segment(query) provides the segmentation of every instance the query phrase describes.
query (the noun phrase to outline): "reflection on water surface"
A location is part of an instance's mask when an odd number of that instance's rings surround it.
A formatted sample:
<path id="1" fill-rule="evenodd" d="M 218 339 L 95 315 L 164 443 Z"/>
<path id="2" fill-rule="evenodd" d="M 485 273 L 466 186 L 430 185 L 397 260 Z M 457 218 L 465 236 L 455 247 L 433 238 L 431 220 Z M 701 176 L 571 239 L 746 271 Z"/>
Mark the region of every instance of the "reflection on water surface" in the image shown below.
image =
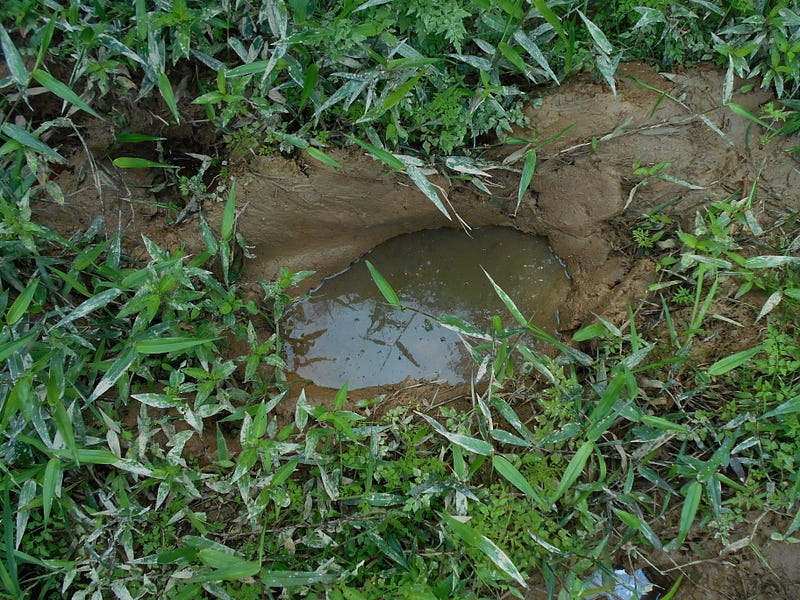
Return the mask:
<path id="1" fill-rule="evenodd" d="M 471 231 L 471 237 L 461 230 L 447 229 L 429 230 L 397 237 L 379 246 L 356 262 L 347 270 L 326 280 L 311 294 L 311 298 L 294 306 L 286 317 L 290 340 L 287 350 L 289 370 L 321 386 L 337 388 L 347 381 L 351 389 L 397 383 L 407 378 L 446 381 L 453 384 L 468 381 L 476 366 L 455 333 L 441 326 L 435 319 L 416 312 L 388 307 L 371 278 L 364 261 L 371 261 L 396 290 L 403 304 L 433 315 L 452 314 L 486 330 L 493 315 L 501 315 L 508 324 L 510 318 L 481 269 L 481 265 L 512 298 L 526 316 L 535 315 L 534 322 L 545 330 L 556 331 L 559 306 L 568 291 L 569 281 L 562 265 L 542 238 L 526 235 L 509 228 L 492 227 Z"/>

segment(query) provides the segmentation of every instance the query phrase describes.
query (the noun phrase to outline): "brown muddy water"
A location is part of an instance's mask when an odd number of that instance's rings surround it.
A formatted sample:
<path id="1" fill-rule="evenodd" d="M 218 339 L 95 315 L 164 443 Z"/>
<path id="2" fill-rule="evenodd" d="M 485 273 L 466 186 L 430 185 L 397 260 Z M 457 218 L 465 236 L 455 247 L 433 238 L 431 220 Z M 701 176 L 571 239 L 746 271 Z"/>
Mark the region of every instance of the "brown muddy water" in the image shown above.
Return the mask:
<path id="1" fill-rule="evenodd" d="M 558 307 L 569 291 L 569 280 L 564 267 L 544 239 L 501 227 L 486 227 L 469 232 L 446 228 L 423 231 L 396 237 L 378 246 L 344 271 L 327 279 L 311 294 L 309 299 L 294 306 L 287 317 L 288 336 L 287 361 L 291 371 L 319 386 L 337 388 L 346 383 L 353 389 L 398 383 L 406 379 L 444 381 L 453 384 L 468 382 L 478 366 L 457 333 L 441 325 L 436 318 L 444 314 L 454 315 L 484 331 L 488 331 L 496 314 L 509 324 L 510 317 L 481 268 L 485 269 L 495 281 L 539 327 L 554 333 L 558 325 Z M 365 263 L 370 261 L 393 286 L 406 310 L 401 310 L 387 305 L 372 279 Z"/>

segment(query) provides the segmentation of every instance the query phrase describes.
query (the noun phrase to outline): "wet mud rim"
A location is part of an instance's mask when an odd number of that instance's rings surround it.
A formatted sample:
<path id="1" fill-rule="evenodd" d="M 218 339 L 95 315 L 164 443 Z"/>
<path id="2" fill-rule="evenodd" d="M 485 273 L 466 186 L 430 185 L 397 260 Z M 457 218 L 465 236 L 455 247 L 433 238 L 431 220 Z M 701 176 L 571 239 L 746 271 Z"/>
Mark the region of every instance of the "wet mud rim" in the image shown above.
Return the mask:
<path id="1" fill-rule="evenodd" d="M 595 313 L 619 324 L 627 318 L 628 307 L 643 299 L 655 273 L 652 261 L 638 257 L 629 231 L 637 218 L 660 207 L 689 231 L 696 211 L 749 185 L 762 167 L 755 216 L 771 223 L 787 207 L 800 210 L 800 178 L 795 157 L 786 154 L 779 139 L 762 147 L 747 122 L 722 105 L 723 72 L 710 65 L 686 71 L 662 75 L 637 63 L 620 66 L 618 94 L 586 77 L 578 77 L 546 95 L 530 109 L 534 129 L 518 132 L 519 137 L 543 141 L 571 128 L 540 151 L 534 179 L 515 216 L 520 163 L 492 171 L 489 199 L 469 182 L 434 178 L 447 197 L 447 205 L 472 227 L 504 226 L 545 237 L 567 267 L 573 285 L 561 312 L 561 330 L 566 333 L 592 321 Z M 250 282 L 275 278 L 282 267 L 317 271 L 295 294 L 307 291 L 378 244 L 400 234 L 452 225 L 404 176 L 383 172 L 382 165 L 354 150 L 330 152 L 345 167 L 342 172 L 318 163 L 303 165 L 280 156 L 256 157 L 232 166 L 237 182 L 238 227 L 256 258 L 244 262 L 243 279 Z M 85 144 L 76 144 L 69 167 L 58 178 L 67 199 L 65 207 L 38 206 L 43 221 L 67 235 L 86 229 L 100 211 L 110 235 L 123 230 L 133 258 L 146 257 L 139 241 L 142 232 L 170 250 L 184 243 L 190 253 L 202 250 L 196 220 L 176 224 L 164 214 L 164 199 L 153 194 L 151 172 L 114 170 L 109 160 L 95 166 L 92 151 L 107 146 L 108 132 L 98 125 L 97 131 L 87 128 Z M 698 587 L 680 589 L 681 599 L 800 598 L 800 564 L 795 547 L 769 543 L 767 532 L 781 524 L 763 523 L 752 533 L 754 542 L 771 561 L 763 562 L 755 551 L 720 557 L 718 543 L 702 538 L 690 543 L 692 556 L 650 557 L 661 570 L 675 574 L 675 560 L 686 558 L 681 569 Z M 361 398 L 384 394 L 384 408 L 415 402 L 428 409 L 464 397 L 462 392 L 407 382 L 396 386 L 359 390 Z M 655 178 L 644 183 L 634 173 L 633 164 L 670 163 L 665 172 L 692 184 L 694 190 Z M 758 90 L 733 96 L 734 101 L 753 112 L 772 98 L 768 92 Z M 202 208 L 217 231 L 223 206 L 209 202 Z M 519 146 L 493 148 L 490 158 L 500 161 L 519 150 Z M 311 390 L 315 402 L 326 397 L 326 390 Z M 670 94 L 664 99 L 649 86 Z M 92 171 L 93 181 L 79 176 Z"/>

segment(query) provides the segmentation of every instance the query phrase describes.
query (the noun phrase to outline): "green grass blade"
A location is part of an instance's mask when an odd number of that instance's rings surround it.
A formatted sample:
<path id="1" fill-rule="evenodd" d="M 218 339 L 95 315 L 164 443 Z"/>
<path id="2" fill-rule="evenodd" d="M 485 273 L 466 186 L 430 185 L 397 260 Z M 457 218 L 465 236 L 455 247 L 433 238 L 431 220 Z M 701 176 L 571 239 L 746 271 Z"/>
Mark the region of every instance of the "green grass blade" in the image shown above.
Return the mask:
<path id="1" fill-rule="evenodd" d="M 205 244 L 206 252 L 212 256 L 216 255 L 219 248 L 219 246 L 211 228 L 202 213 L 200 213 L 199 220 L 202 238 Z"/>
<path id="2" fill-rule="evenodd" d="M 593 451 L 595 446 L 593 442 L 587 440 L 578 450 L 569 463 L 563 474 L 561 479 L 552 499 L 554 504 L 569 488 L 578 478 L 583 471 L 590 455 Z"/>
<path id="3" fill-rule="evenodd" d="M 495 544 L 491 540 L 469 525 L 443 513 L 438 513 L 449 527 L 464 543 L 481 551 L 501 570 L 518 583 L 521 587 L 527 588 L 528 584 L 510 558 Z"/>
<path id="4" fill-rule="evenodd" d="M 30 76 L 22 58 L 13 42 L 4 27 L 0 24 L 0 43 L 10 72 L 14 81 L 20 89 L 27 86 Z"/>
<path id="5" fill-rule="evenodd" d="M 61 399 L 56 402 L 53 413 L 53 417 L 58 431 L 68 449 L 71 451 L 73 459 L 77 462 L 77 446 L 75 438 L 73 425 L 69 415 Z"/>
<path id="6" fill-rule="evenodd" d="M 749 258 L 745 261 L 745 267 L 748 269 L 759 269 L 772 268 L 789 265 L 795 265 L 800 264 L 800 257 L 796 256 L 776 255 L 762 255 Z"/>
<path id="7" fill-rule="evenodd" d="M 0 344 L 0 362 L 4 361 L 15 352 L 19 349 L 25 346 L 32 341 L 38 336 L 38 331 L 16 340 Z"/>
<path id="8" fill-rule="evenodd" d="M 120 157 L 112 160 L 113 165 L 119 168 L 157 168 L 174 169 L 178 167 L 165 163 L 161 163 L 142 158 L 134 157 Z"/>
<path id="9" fill-rule="evenodd" d="M 360 146 L 361 147 L 374 158 L 385 164 L 395 170 L 400 171 L 405 170 L 405 164 L 389 152 L 366 142 L 354 136 L 348 135 L 347 138 L 352 142 Z"/>
<path id="10" fill-rule="evenodd" d="M 134 345 L 135 351 L 141 354 L 164 354 L 186 350 L 212 342 L 219 339 L 215 337 L 209 338 L 196 338 L 181 336 L 173 336 L 137 341 Z"/>
<path id="11" fill-rule="evenodd" d="M 496 293 L 515 319 L 519 323 L 524 327 L 528 327 L 528 321 L 521 312 L 513 301 L 508 295 L 493 279 L 485 269 L 481 267 L 484 273 L 489 280 Z"/>
<path id="12" fill-rule="evenodd" d="M 127 133 L 123 133 L 116 135 L 116 141 L 120 143 L 131 143 L 150 142 L 163 141 L 168 138 L 146 134 L 131 132 Z"/>
<path id="13" fill-rule="evenodd" d="M 500 42 L 498 48 L 504 57 L 515 66 L 517 70 L 525 76 L 530 78 L 530 69 L 521 56 L 516 50 L 505 42 Z"/>
<path id="14" fill-rule="evenodd" d="M 264 569 L 261 573 L 260 577 L 264 586 L 271 587 L 290 588 L 308 586 L 317 583 L 334 583 L 339 579 L 339 575 L 331 573 L 322 573 L 301 571 L 269 570 Z M 345 593 L 345 598 L 350 600 L 350 596 Z"/>
<path id="15" fill-rule="evenodd" d="M 774 131 L 774 128 L 769 124 L 755 115 L 743 106 L 733 102 L 729 102 L 725 104 L 732 112 L 761 126 L 770 131 Z"/>
<path id="16" fill-rule="evenodd" d="M 220 235 L 220 239 L 222 243 L 229 243 L 233 238 L 233 233 L 235 221 L 235 209 L 236 189 L 235 182 L 232 182 L 227 201 L 223 211 Z"/>
<path id="17" fill-rule="evenodd" d="M 591 426 L 587 434 L 588 441 L 596 441 L 605 431 L 606 424 L 605 420 L 611 413 L 614 406 L 621 398 L 625 385 L 629 371 L 622 369 L 615 374 L 602 393 L 600 401 L 588 417 L 588 422 Z"/>
<path id="18" fill-rule="evenodd" d="M 640 418 L 642 423 L 647 426 L 662 431 L 676 431 L 684 433 L 689 433 L 689 429 L 685 426 L 662 417 L 651 415 L 644 415 Z"/>
<path id="19" fill-rule="evenodd" d="M 35 63 L 34 70 L 38 69 L 39 65 L 41 65 L 46 53 L 50 46 L 55 29 L 56 23 L 59 20 L 55 18 L 50 18 L 47 24 L 42 31 L 41 40 L 37 53 L 37 57 Z"/>
<path id="20" fill-rule="evenodd" d="M 415 76 L 411 78 L 398 87 L 395 91 L 386 97 L 382 105 L 382 110 L 385 111 L 389 110 L 405 98 L 412 89 L 416 86 L 420 79 L 424 76 L 424 72 L 420 72 Z"/>
<path id="21" fill-rule="evenodd" d="M 711 365 L 708 369 L 709 376 L 717 376 L 725 374 L 732 370 L 737 368 L 749 360 L 763 349 L 762 344 L 753 348 L 747 350 L 741 351 L 720 360 Z"/>
<path id="22" fill-rule="evenodd" d="M 435 187 L 431 183 L 425 174 L 418 167 L 411 165 L 407 165 L 405 171 L 415 185 L 436 207 L 448 220 L 452 219 L 442 202 Z"/>
<path id="23" fill-rule="evenodd" d="M 454 444 L 472 453 L 482 456 L 490 456 L 494 453 L 494 449 L 492 445 L 484 440 L 448 431 L 434 419 L 422 413 L 417 412 L 417 414 L 424 418 L 431 425 L 435 431 L 447 439 Z"/>
<path id="24" fill-rule="evenodd" d="M 115 384 L 135 361 L 138 355 L 134 348 L 128 348 L 119 355 L 112 364 L 98 383 L 87 402 L 91 403 L 103 394 Z"/>
<path id="25" fill-rule="evenodd" d="M 689 486 L 685 498 L 681 513 L 679 527 L 679 533 L 676 539 L 671 542 L 665 547 L 669 552 L 680 547 L 688 534 L 697 512 L 702 497 L 703 485 L 698 481 L 693 481 Z"/>
<path id="26" fill-rule="evenodd" d="M 314 147 L 310 146 L 305 151 L 313 158 L 328 165 L 340 170 L 344 169 L 343 165 L 324 152 Z"/>
<path id="27" fill-rule="evenodd" d="M 231 69 L 225 72 L 225 76 L 229 78 L 236 77 L 240 77 L 259 73 L 263 74 L 269 66 L 269 61 L 261 60 L 262 61 L 257 61 Z"/>
<path id="28" fill-rule="evenodd" d="M 513 215 L 516 216 L 524 196 L 532 180 L 535 170 L 537 159 L 536 149 L 531 148 L 526 154 L 525 160 L 519 186 L 517 202 Z"/>
<path id="29" fill-rule="evenodd" d="M 68 86 L 45 71 L 38 69 L 33 72 L 33 77 L 43 86 L 52 93 L 87 113 L 101 120 L 106 121 L 103 117 L 93 109 L 76 93 Z"/>
<path id="30" fill-rule="evenodd" d="M 306 70 L 303 84 L 303 88 L 298 109 L 302 110 L 308 100 L 311 96 L 315 88 L 319 78 L 319 68 L 316 63 L 312 63 Z"/>
<path id="31" fill-rule="evenodd" d="M 496 454 L 492 456 L 492 462 L 493 466 L 497 472 L 518 489 L 537 502 L 541 507 L 545 508 L 548 506 L 539 494 L 535 490 L 528 481 L 516 467 L 502 455 Z"/>
<path id="32" fill-rule="evenodd" d="M 39 280 L 37 277 L 27 286 L 23 293 L 19 295 L 9 309 L 6 315 L 6 321 L 9 326 L 14 324 L 22 318 L 29 306 L 38 287 Z"/>
<path id="33" fill-rule="evenodd" d="M 500 7 L 502 10 L 515 19 L 520 20 L 524 18 L 524 13 L 520 5 L 519 1 L 515 2 L 511 0 L 494 0 L 493 3 Z"/>
<path id="34" fill-rule="evenodd" d="M 56 490 L 59 485 L 62 471 L 61 468 L 61 461 L 55 457 L 51 457 L 45 469 L 42 485 L 42 503 L 44 523 L 47 524 L 51 510 L 53 500 L 56 495 Z"/>
<path id="35" fill-rule="evenodd" d="M 660 540 L 647 522 L 634 515 L 633 514 L 615 507 L 611 508 L 624 524 L 633 529 L 641 533 L 648 542 L 656 549 L 662 549 L 662 545 Z"/>
<path id="36" fill-rule="evenodd" d="M 368 260 L 365 261 L 367 267 L 374 282 L 389 305 L 398 308 L 403 308 L 397 294 L 393 288 L 372 263 Z"/>
<path id="37" fill-rule="evenodd" d="M 60 320 L 53 328 L 59 328 L 71 322 L 86 316 L 99 309 L 104 307 L 117 298 L 123 291 L 118 288 L 111 288 L 89 298 Z"/>
<path id="38" fill-rule="evenodd" d="M 761 417 L 762 419 L 771 418 L 777 416 L 798 413 L 800 413 L 800 396 L 797 396 L 783 403 L 774 409 L 766 413 Z"/>
<path id="39" fill-rule="evenodd" d="M 566 39 L 565 31 L 558 16 L 551 10 L 547 4 L 546 0 L 533 0 L 533 4 L 542 16 L 553 28 L 562 40 Z"/>
<path id="40" fill-rule="evenodd" d="M 613 51 L 613 47 L 602 30 L 579 10 L 578 13 L 588 30 L 595 43 L 597 48 L 607 55 L 611 55 Z"/>
<path id="41" fill-rule="evenodd" d="M 1 132 L 20 144 L 37 152 L 56 162 L 65 163 L 66 159 L 57 152 L 42 142 L 29 131 L 9 122 L 4 122 L 0 128 Z"/>
<path id="42" fill-rule="evenodd" d="M 163 72 L 160 72 L 158 78 L 158 87 L 160 92 L 172 114 L 176 124 L 180 124 L 180 117 L 176 100 L 172 86 L 167 75 Z"/>
<path id="43" fill-rule="evenodd" d="M 14 539 L 15 536 L 14 527 L 15 520 L 13 515 L 9 490 L 9 483 L 3 486 L 3 500 L 2 504 L 3 508 L 3 544 L 4 562 L 0 562 L 0 580 L 8 592 L 11 593 L 13 598 L 23 598 L 24 596 L 19 586 Z"/>
<path id="44" fill-rule="evenodd" d="M 77 452 L 77 464 L 94 464 L 111 465 L 117 463 L 120 459 L 108 450 L 79 448 Z M 70 454 L 64 449 L 57 448 L 51 450 L 53 455 L 67 459 L 71 458 Z"/>

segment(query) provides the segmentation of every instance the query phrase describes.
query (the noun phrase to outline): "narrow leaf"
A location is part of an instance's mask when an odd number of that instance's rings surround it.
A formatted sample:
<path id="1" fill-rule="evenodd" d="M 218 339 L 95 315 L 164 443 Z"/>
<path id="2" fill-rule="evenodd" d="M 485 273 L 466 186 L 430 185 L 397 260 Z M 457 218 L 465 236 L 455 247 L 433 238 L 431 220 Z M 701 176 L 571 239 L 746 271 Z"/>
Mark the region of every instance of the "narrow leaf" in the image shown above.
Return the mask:
<path id="1" fill-rule="evenodd" d="M 231 69 L 225 72 L 225 76 L 229 78 L 234 77 L 238 77 L 260 73 L 263 74 L 269 65 L 269 61 L 260 60 L 262 61 L 257 61 Z"/>
<path id="2" fill-rule="evenodd" d="M 435 187 L 431 183 L 422 171 L 417 166 L 407 165 L 405 171 L 415 185 L 436 207 L 448 220 L 452 219 L 442 202 Z"/>
<path id="3" fill-rule="evenodd" d="M 33 72 L 33 77 L 43 86 L 52 93 L 87 113 L 101 120 L 105 120 L 102 116 L 93 109 L 76 93 L 68 86 L 54 77 L 48 72 L 38 69 Z"/>
<path id="4" fill-rule="evenodd" d="M 29 74 L 22 58 L 7 32 L 5 28 L 0 25 L 0 41 L 6 61 L 13 79 L 19 88 L 23 88 L 28 85 L 29 78 Z"/>
<path id="5" fill-rule="evenodd" d="M 353 136 L 347 135 L 348 139 L 361 147 L 376 159 L 382 162 L 393 169 L 399 171 L 405 170 L 405 164 L 392 154 L 382 149 L 368 143 Z"/>
<path id="6" fill-rule="evenodd" d="M 578 13 L 586 26 L 598 49 L 607 56 L 610 56 L 613 51 L 613 47 L 601 29 L 598 27 L 579 10 Z"/>
<path id="7" fill-rule="evenodd" d="M 316 63 L 312 63 L 306 70 L 306 71 L 303 83 L 303 88 L 298 109 L 302 110 L 308 100 L 311 96 L 319 78 L 319 68 Z"/>
<path id="8" fill-rule="evenodd" d="M 498 48 L 505 58 L 510 62 L 525 76 L 532 79 L 530 75 L 530 69 L 517 51 L 505 42 L 500 42 Z"/>
<path id="9" fill-rule="evenodd" d="M 52 457 L 48 462 L 45 471 L 42 484 L 42 500 L 44 523 L 47 524 L 51 510 L 53 500 L 56 495 L 56 491 L 59 486 L 62 472 L 61 467 L 61 462 L 57 457 Z"/>
<path id="10" fill-rule="evenodd" d="M 270 570 L 265 569 L 261 573 L 260 577 L 262 582 L 265 587 L 272 587 L 289 588 L 307 586 L 317 583 L 335 583 L 341 576 L 331 573 L 325 573 L 294 571 Z"/>
<path id="11" fill-rule="evenodd" d="M 389 283 L 369 260 L 366 260 L 365 263 L 375 284 L 390 306 L 402 308 L 399 298 L 397 294 Z"/>
<path id="12" fill-rule="evenodd" d="M 542 16 L 554 29 L 560 38 L 566 39 L 566 35 L 559 18 L 548 6 L 546 0 L 533 0 L 533 4 Z"/>
<path id="13" fill-rule="evenodd" d="M 491 444 L 483 440 L 463 435 L 450 432 L 446 429 L 434 419 L 418 411 L 417 414 L 424 418 L 434 429 L 438 433 L 453 443 L 473 453 L 484 456 L 489 456 L 493 454 L 494 450 Z"/>
<path id="14" fill-rule="evenodd" d="M 172 86 L 167 75 L 164 72 L 160 72 L 158 78 L 158 88 L 173 116 L 176 124 L 180 124 L 180 117 L 177 104 Z"/>
<path id="15" fill-rule="evenodd" d="M 773 255 L 764 255 L 748 258 L 745 262 L 745 267 L 749 269 L 773 268 L 791 264 L 800 264 L 800 257 L 795 256 Z"/>
<path id="16" fill-rule="evenodd" d="M 502 455 L 496 454 L 492 457 L 493 468 L 518 489 L 537 502 L 541 506 L 547 506 L 543 499 L 535 490 L 528 481 L 516 467 Z"/>
<path id="17" fill-rule="evenodd" d="M 524 196 L 528 189 L 533 177 L 537 160 L 537 155 L 535 149 L 531 148 L 526 154 L 525 160 L 519 186 L 517 203 L 514 212 L 514 216 L 516 216 Z"/>
<path id="18" fill-rule="evenodd" d="M 134 345 L 136 352 L 143 354 L 163 354 L 173 352 L 177 352 L 206 344 L 214 341 L 219 338 L 197 338 L 178 336 L 166 337 L 137 341 Z"/>
<path id="19" fill-rule="evenodd" d="M 586 463 L 594 448 L 594 443 L 590 441 L 586 441 L 579 449 L 570 461 L 562 476 L 561 480 L 551 501 L 556 502 L 569 488 L 578 478 L 585 468 Z"/>
<path id="20" fill-rule="evenodd" d="M 119 379 L 124 374 L 137 358 L 137 351 L 133 348 L 128 348 L 119 355 L 103 376 L 88 400 L 89 404 L 103 394 L 115 384 Z"/>
<path id="21" fill-rule="evenodd" d="M 113 165 L 119 168 L 160 168 L 173 169 L 178 167 L 165 163 L 161 163 L 142 158 L 134 157 L 119 157 L 111 161 Z"/>
<path id="22" fill-rule="evenodd" d="M 495 291 L 498 296 L 517 321 L 519 323 L 524 327 L 528 326 L 528 322 L 511 298 L 507 294 L 492 278 L 486 270 L 482 266 L 481 268 L 489 280 Z"/>
<path id="23" fill-rule="evenodd" d="M 121 294 L 122 290 L 118 288 L 111 288 L 91 297 L 82 303 L 56 324 L 53 328 L 59 328 L 77 319 L 84 317 L 93 312 L 106 306 Z"/>
<path id="24" fill-rule="evenodd" d="M 797 396 L 780 405 L 775 409 L 764 414 L 762 418 L 769 418 L 777 416 L 796 413 L 800 412 L 800 396 Z"/>
<path id="25" fill-rule="evenodd" d="M 445 521 L 452 531 L 464 542 L 468 545 L 476 548 L 483 552 L 496 566 L 513 579 L 522 587 L 527 588 L 528 584 L 509 557 L 495 544 L 491 540 L 469 525 L 443 513 L 439 513 L 441 518 Z"/>
<path id="26" fill-rule="evenodd" d="M 425 72 L 421 72 L 411 78 L 398 87 L 395 91 L 386 97 L 382 105 L 382 110 L 386 111 L 390 109 L 400 102 L 416 85 L 423 76 Z"/>
<path id="27" fill-rule="evenodd" d="M 31 133 L 25 129 L 19 126 L 9 122 L 4 122 L 0 128 L 0 131 L 16 142 L 41 154 L 56 162 L 65 163 L 66 159 L 57 152 L 41 141 Z"/>
<path id="28" fill-rule="evenodd" d="M 697 512 L 702 495 L 703 487 L 699 481 L 695 481 L 690 484 L 685 497 L 683 507 L 681 512 L 678 537 L 666 547 L 668 550 L 677 549 L 683 542 L 688 534 Z"/>
<path id="29" fill-rule="evenodd" d="M 167 138 L 151 135 L 132 132 L 127 133 L 121 133 L 116 136 L 116 141 L 120 143 L 131 143 L 150 142 L 167 140 Z"/>
<path id="30" fill-rule="evenodd" d="M 232 240 L 235 220 L 235 201 L 236 195 L 235 186 L 235 182 L 232 182 L 227 201 L 223 211 L 221 226 L 220 238 L 223 243 L 231 242 L 229 241 Z"/>
<path id="31" fill-rule="evenodd" d="M 730 101 L 725 104 L 734 113 L 753 122 L 758 124 L 768 130 L 773 131 L 775 130 L 772 126 L 755 115 L 743 106 Z"/>
<path id="32" fill-rule="evenodd" d="M 344 168 L 343 165 L 321 150 L 311 146 L 309 146 L 305 151 L 313 158 L 328 165 L 340 170 Z"/>
<path id="33" fill-rule="evenodd" d="M 742 365 L 764 348 L 760 345 L 747 350 L 741 351 L 720 360 L 711 365 L 708 369 L 708 375 L 713 376 L 717 376 L 722 375 Z"/>
<path id="34" fill-rule="evenodd" d="M 38 287 L 39 280 L 37 277 L 27 286 L 23 293 L 19 295 L 9 309 L 6 315 L 6 321 L 8 325 L 13 325 L 22 318 L 29 306 Z"/>

